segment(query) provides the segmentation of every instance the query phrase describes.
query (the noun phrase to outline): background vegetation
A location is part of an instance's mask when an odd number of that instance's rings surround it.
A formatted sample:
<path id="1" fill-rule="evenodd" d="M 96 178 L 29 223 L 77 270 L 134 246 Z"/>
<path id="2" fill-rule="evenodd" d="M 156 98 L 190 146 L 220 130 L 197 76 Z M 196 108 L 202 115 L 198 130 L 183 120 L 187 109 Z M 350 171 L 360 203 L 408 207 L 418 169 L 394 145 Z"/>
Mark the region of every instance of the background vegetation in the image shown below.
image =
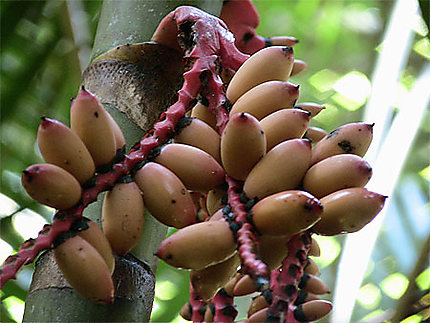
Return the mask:
<path id="1" fill-rule="evenodd" d="M 384 138 L 394 138 L 393 154 L 381 157 L 369 156 L 369 163 L 380 161 L 390 177 L 371 185 L 382 188 L 381 193 L 390 195 L 381 228 L 377 228 L 378 236 L 370 258 L 356 258 L 356 264 L 365 263 L 366 271 L 356 294 L 347 295 L 348 285 L 336 285 L 355 303 L 351 321 L 381 321 L 392 316 L 404 305 L 409 312 L 401 313 L 406 322 L 420 322 L 429 316 L 428 304 L 421 297 L 429 292 L 430 272 L 428 265 L 428 237 L 430 230 L 429 201 L 429 183 L 430 179 L 429 152 L 430 117 L 427 97 L 429 90 L 411 97 L 420 76 L 428 72 L 430 49 L 427 25 L 418 13 L 402 22 L 401 30 L 409 30 L 409 44 L 398 43 L 396 48 L 402 52 L 403 63 L 397 67 L 394 86 L 390 87 L 390 74 L 385 79 L 388 95 L 383 96 L 388 109 L 369 102 L 381 85 L 375 76 L 389 28 L 395 12 L 395 6 L 404 1 L 288 0 L 282 1 L 254 1 L 261 16 L 261 23 L 258 31 L 262 36 L 293 35 L 301 41 L 295 48 L 296 57 L 309 63 L 309 68 L 291 81 L 301 85 L 300 102 L 312 101 L 324 104 L 326 109 L 313 121 L 314 125 L 330 131 L 344 123 L 365 120 L 372 115 L 387 121 L 386 126 L 377 123 L 375 127 L 380 133 L 376 143 L 378 149 L 384 148 Z M 75 1 L 1 1 L 1 179 L 0 212 L 1 229 L 0 252 L 1 262 L 9 254 L 15 252 L 24 240 L 36 236 L 43 224 L 50 221 L 53 211 L 37 204 L 28 197 L 21 187 L 20 178 L 22 170 L 29 165 L 42 161 L 35 144 L 36 133 L 41 116 L 48 116 L 68 123 L 70 102 L 69 98 L 76 95 L 82 71 L 88 64 L 102 1 Z M 156 296 L 152 318 L 154 322 L 180 321 L 177 312 L 187 300 L 188 281 L 186 272 L 176 270 L 160 262 L 157 277 Z M 1 293 L 1 322 L 21 321 L 26 293 L 31 279 L 32 267 L 28 266 L 19 275 L 17 280 L 8 283 Z M 345 236 L 333 238 L 321 238 L 322 257 L 317 260 L 321 268 L 323 279 L 334 292 Z M 409 114 L 418 117 L 417 127 L 406 118 L 400 130 L 389 131 L 391 123 L 398 117 Z M 404 149 L 407 153 L 404 164 L 397 165 Z M 249 299 L 238 298 L 240 308 L 245 307 Z M 382 185 L 394 180 L 395 189 Z M 363 237 L 362 244 L 364 249 L 368 241 Z"/>

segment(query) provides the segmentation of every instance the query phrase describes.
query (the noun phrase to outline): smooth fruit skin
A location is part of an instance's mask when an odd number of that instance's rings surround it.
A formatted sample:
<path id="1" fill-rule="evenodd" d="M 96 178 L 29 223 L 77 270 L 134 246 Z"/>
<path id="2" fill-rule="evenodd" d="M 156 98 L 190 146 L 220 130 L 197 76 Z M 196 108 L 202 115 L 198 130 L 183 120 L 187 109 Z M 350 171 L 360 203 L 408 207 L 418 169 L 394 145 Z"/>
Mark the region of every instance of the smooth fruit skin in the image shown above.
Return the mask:
<path id="1" fill-rule="evenodd" d="M 206 203 L 206 207 L 209 214 L 211 216 L 221 208 L 225 206 L 223 199 L 227 195 L 227 191 L 221 188 L 215 188 L 217 189 L 210 190 L 207 195 Z"/>
<path id="2" fill-rule="evenodd" d="M 198 119 L 204 122 L 208 125 L 215 130 L 216 130 L 216 125 L 217 123 L 216 116 L 209 111 L 208 107 L 199 102 L 192 108 L 191 113 L 191 117 L 194 118 Z"/>
<path id="3" fill-rule="evenodd" d="M 371 221 L 380 211 L 383 207 L 387 196 L 372 192 L 364 188 L 348 188 L 333 193 L 320 199 L 324 209 L 321 220 L 311 229 L 320 235 L 335 235 L 345 233 L 350 233 L 358 231 Z"/>
<path id="4" fill-rule="evenodd" d="M 307 171 L 303 181 L 303 187 L 304 189 L 318 198 L 321 198 L 334 192 L 342 189 L 354 187 L 364 187 L 368 182 L 372 175 L 372 169 L 368 163 L 362 158 L 359 156 L 351 154 L 342 154 L 340 155 L 335 155 L 322 160 L 314 165 Z"/>
<path id="5" fill-rule="evenodd" d="M 35 164 L 30 166 L 23 171 L 22 178 L 22 185 L 30 196 L 37 202 L 60 210 L 67 209 L 78 203 L 81 197 L 81 186 L 75 177 L 62 168 L 52 164 L 44 163 L 40 164 Z"/>
<path id="6" fill-rule="evenodd" d="M 266 308 L 270 305 L 266 300 L 264 296 L 260 295 L 254 298 L 253 298 L 248 310 L 247 315 L 249 317 L 251 316 L 258 311 L 262 309 Z"/>
<path id="7" fill-rule="evenodd" d="M 278 268 L 283 260 L 288 254 L 287 242 L 292 238 L 288 235 L 284 236 L 280 236 L 262 235 L 259 238 L 259 246 L 258 253 L 261 259 L 268 267 L 271 270 Z"/>
<path id="8" fill-rule="evenodd" d="M 318 143 L 320 141 L 325 137 L 326 137 L 328 133 L 324 130 L 320 128 L 316 127 L 308 127 L 303 137 L 304 138 L 308 139 L 314 144 Z"/>
<path id="9" fill-rule="evenodd" d="M 156 162 L 164 166 L 169 169 L 179 177 L 187 189 L 202 192 L 206 192 L 223 184 L 225 179 L 225 172 L 219 163 L 210 155 L 206 152 L 198 148 L 183 144 L 176 143 L 163 146 L 159 155 L 153 160 Z"/>
<path id="10" fill-rule="evenodd" d="M 227 174 L 233 178 L 241 181 L 245 180 L 251 170 L 254 166 L 266 153 L 266 138 L 264 133 L 258 120 L 250 114 L 244 113 L 237 113 L 232 115 L 223 132 L 221 139 L 221 155 L 222 163 Z"/>
<path id="11" fill-rule="evenodd" d="M 85 182 L 93 176 L 95 171 L 95 167 L 94 162 L 88 150 L 83 142 L 76 133 L 75 133 L 68 127 L 56 119 L 42 118 L 42 121 L 38 129 L 37 136 L 37 141 L 40 152 L 46 162 L 60 167 L 72 174 L 81 184 Z"/>
<path id="12" fill-rule="evenodd" d="M 310 113 L 297 109 L 284 109 L 275 112 L 262 119 L 260 122 L 262 128 L 266 135 L 267 147 L 267 151 L 282 142 L 290 139 L 301 138 L 306 131 L 308 127 L 310 119 Z"/>
<path id="13" fill-rule="evenodd" d="M 307 273 L 303 275 L 302 280 L 299 285 L 300 288 L 305 290 L 306 291 L 315 295 L 321 295 L 329 293 L 329 290 L 326 284 L 319 278 L 313 275 Z"/>
<path id="14" fill-rule="evenodd" d="M 230 116 L 231 116 L 237 113 L 245 112 L 250 114 L 259 120 L 260 120 L 274 112 L 282 109 L 293 108 L 296 101 L 297 101 L 299 94 L 299 86 L 293 84 L 288 82 L 276 81 L 269 81 L 252 88 L 237 100 L 230 111 Z"/>
<path id="15" fill-rule="evenodd" d="M 110 163 L 113 159 L 116 153 L 116 145 L 114 133 L 112 129 L 108 114 L 95 96 L 86 90 L 81 90 L 76 98 L 72 102 L 70 114 L 71 124 L 71 128 L 82 140 L 88 149 L 97 167 Z"/>
<path id="16" fill-rule="evenodd" d="M 295 59 L 294 62 L 293 67 L 291 72 L 290 77 L 292 77 L 304 71 L 308 66 L 308 64 L 302 60 L 298 59 Z"/>
<path id="17" fill-rule="evenodd" d="M 113 274 L 115 266 L 115 260 L 111 246 L 108 240 L 103 232 L 98 225 L 94 222 L 88 219 L 84 219 L 89 228 L 78 232 L 77 235 L 84 239 L 92 245 L 99 253 L 104 259 L 108 267 L 111 274 Z"/>
<path id="18" fill-rule="evenodd" d="M 220 150 L 220 135 L 212 128 L 207 124 L 199 119 L 193 118 L 188 126 L 182 129 L 179 134 L 174 137 L 174 142 L 177 143 L 186 144 L 200 149 L 211 155 L 218 163 L 221 163 Z"/>
<path id="19" fill-rule="evenodd" d="M 309 112 L 310 112 L 310 117 L 312 118 L 319 114 L 325 107 L 317 103 L 311 102 L 303 102 L 295 105 L 295 109 L 296 108 Z"/>
<path id="20" fill-rule="evenodd" d="M 256 288 L 254 280 L 248 275 L 245 275 L 239 279 L 235 285 L 233 291 L 233 295 L 236 296 L 243 296 L 251 294 L 255 292 Z"/>
<path id="21" fill-rule="evenodd" d="M 79 236 L 75 236 L 68 239 L 54 249 L 54 253 L 56 261 L 64 276 L 71 286 L 80 294 L 84 297 L 93 302 L 104 304 L 112 303 L 114 296 L 114 287 L 110 271 L 104 259 L 91 244 Z"/>
<path id="22" fill-rule="evenodd" d="M 153 162 L 149 162 L 136 172 L 135 180 L 140 189 L 143 193 L 143 198 L 147 209 L 156 219 L 166 225 L 178 228 L 182 228 L 195 222 L 196 212 L 194 204 L 189 192 L 179 178 L 171 171 L 167 168 L 159 164 Z"/>
<path id="23" fill-rule="evenodd" d="M 126 143 L 123 133 L 119 126 L 111 115 L 107 112 L 106 114 L 109 120 L 111 128 L 113 132 L 115 140 L 115 146 L 117 150 L 119 149 L 123 149 Z"/>
<path id="24" fill-rule="evenodd" d="M 257 197 L 261 199 L 272 194 L 297 188 L 306 172 L 310 164 L 311 156 L 311 145 L 308 140 L 300 139 L 292 139 L 283 142 L 271 149 L 253 168 L 246 179 L 244 185 L 244 191 L 249 198 Z"/>
<path id="25" fill-rule="evenodd" d="M 199 270 L 190 270 L 190 279 L 193 286 L 195 292 L 204 300 L 209 300 L 215 295 L 217 291 L 227 283 L 235 274 L 240 264 L 240 258 L 236 252 L 232 257 L 222 262 L 206 268 Z"/>
<path id="26" fill-rule="evenodd" d="M 373 135 L 373 124 L 361 123 L 348 123 L 336 129 L 330 133 L 315 145 L 312 150 L 312 158 L 311 163 L 312 165 L 328 157 L 335 155 L 348 153 L 357 155 L 363 157 L 371 143 Z"/>
<path id="27" fill-rule="evenodd" d="M 105 196 L 102 209 L 102 223 L 104 232 L 111 245 L 114 252 L 120 255 L 124 255 L 137 245 L 144 229 L 144 203 L 139 188 L 135 182 L 117 183 Z"/>
<path id="28" fill-rule="evenodd" d="M 320 201 L 307 192 L 295 190 L 290 190 L 268 196 L 257 203 L 251 210 L 252 217 L 252 221 L 258 232 L 264 235 L 274 235 L 278 236 L 293 235 L 303 231 L 309 228 L 319 221 L 323 210 Z"/>
<path id="29" fill-rule="evenodd" d="M 239 97 L 252 88 L 264 82 L 273 80 L 286 81 L 290 75 L 294 61 L 294 55 L 292 47 L 275 46 L 262 49 L 246 60 L 234 75 L 229 84 L 226 94 L 228 99 L 231 103 L 235 103 Z"/>
<path id="30" fill-rule="evenodd" d="M 302 322 L 311 322 L 319 320 L 323 318 L 331 312 L 333 305 L 329 301 L 321 300 L 312 300 L 307 302 L 306 302 L 298 307 L 295 312 L 295 317 L 298 320 Z M 301 313 L 297 315 L 296 313 Z"/>
<path id="31" fill-rule="evenodd" d="M 155 255 L 170 265 L 180 268 L 199 270 L 224 261 L 233 255 L 236 249 L 236 244 L 231 231 L 229 225 L 226 221 L 209 221 L 191 225 L 179 230 L 170 236 L 161 243 Z"/>

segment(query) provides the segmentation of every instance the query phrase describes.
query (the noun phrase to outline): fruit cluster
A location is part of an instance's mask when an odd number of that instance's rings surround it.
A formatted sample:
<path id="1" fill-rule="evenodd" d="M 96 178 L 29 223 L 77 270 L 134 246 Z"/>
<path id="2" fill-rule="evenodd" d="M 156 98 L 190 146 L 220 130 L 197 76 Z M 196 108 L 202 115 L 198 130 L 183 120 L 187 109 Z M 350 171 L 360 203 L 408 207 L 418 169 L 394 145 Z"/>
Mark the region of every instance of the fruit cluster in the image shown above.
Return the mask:
<path id="1" fill-rule="evenodd" d="M 47 227 L 35 241 L 28 241 L 16 256 L 9 257 L 1 273 L 2 285 L 13 276 L 22 264 L 33 260 L 39 251 L 48 248 L 54 240 L 56 260 L 69 283 L 80 293 L 91 301 L 108 304 L 114 300 L 114 288 L 111 277 L 114 267 L 114 254 L 124 255 L 136 245 L 142 233 L 144 207 L 159 221 L 179 230 L 162 242 L 156 255 L 172 266 L 191 270 L 191 296 L 181 313 L 187 320 L 212 322 L 232 322 L 236 315 L 232 297 L 260 291 L 261 295 L 254 299 L 249 310 L 249 322 L 269 320 L 287 322 L 317 320 L 331 311 L 331 304 L 316 297 L 328 289 L 318 277 L 318 268 L 309 256 L 318 256 L 319 249 L 311 234 L 333 235 L 357 231 L 372 220 L 382 208 L 386 197 L 363 188 L 371 177 L 371 168 L 363 158 L 371 142 L 373 125 L 362 123 L 346 124 L 329 133 L 309 125 L 311 119 L 324 108 L 314 103 L 297 103 L 300 87 L 286 81 L 306 65 L 295 58 L 292 46 L 271 46 L 260 50 L 249 58 L 235 48 L 223 22 L 194 8 L 181 7 L 165 17 L 152 39 L 183 51 L 193 65 L 184 75 L 184 86 L 178 93 L 178 101 L 164 113 L 151 131 L 125 155 L 124 138 L 119 128 L 94 95 L 82 88 L 71 107 L 71 129 L 57 121 L 43 117 L 38 134 L 38 144 L 46 163 L 31 166 L 23 172 L 23 186 L 35 200 L 59 210 L 52 225 Z M 103 233 L 94 222 L 82 218 L 82 210 L 106 189 L 102 212 Z M 275 39 L 281 45 L 292 45 L 290 37 Z"/>

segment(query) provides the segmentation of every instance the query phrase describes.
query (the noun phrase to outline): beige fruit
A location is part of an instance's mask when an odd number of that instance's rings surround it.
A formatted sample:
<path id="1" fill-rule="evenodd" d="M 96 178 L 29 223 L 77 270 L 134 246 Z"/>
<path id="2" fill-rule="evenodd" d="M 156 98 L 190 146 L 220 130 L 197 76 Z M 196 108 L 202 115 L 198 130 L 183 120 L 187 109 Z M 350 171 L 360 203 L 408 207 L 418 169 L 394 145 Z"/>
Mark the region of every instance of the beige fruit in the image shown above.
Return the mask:
<path id="1" fill-rule="evenodd" d="M 321 300 L 312 300 L 298 306 L 295 311 L 295 317 L 298 321 L 303 322 L 311 322 L 319 320 L 323 318 L 330 313 L 333 306 L 329 301 Z"/>
<path id="2" fill-rule="evenodd" d="M 308 127 L 310 119 L 309 113 L 305 111 L 297 109 L 282 109 L 271 114 L 264 118 L 260 122 L 261 126 L 266 136 L 267 146 L 267 151 L 282 142 L 290 139 L 301 138 L 306 131 Z"/>
<path id="3" fill-rule="evenodd" d="M 240 264 L 240 257 L 236 252 L 232 257 L 222 262 L 206 268 L 199 270 L 191 270 L 190 275 L 190 280 L 195 292 L 204 300 L 209 300 L 215 295 L 217 291 L 227 283 L 235 274 Z"/>
<path id="4" fill-rule="evenodd" d="M 204 122 L 215 130 L 216 130 L 216 125 L 217 123 L 216 116 L 209 111 L 208 107 L 199 102 L 193 108 L 191 112 L 191 116 L 192 118 L 196 118 Z"/>
<path id="5" fill-rule="evenodd" d="M 325 196 L 341 189 L 355 187 L 364 187 L 370 179 L 372 175 L 372 169 L 368 163 L 362 158 L 359 156 L 351 154 L 343 154 L 339 155 L 335 155 L 322 160 L 311 167 L 307 172 L 303 180 L 303 188 L 318 198 Z"/>
<path id="6" fill-rule="evenodd" d="M 320 272 L 318 266 L 313 259 L 309 258 L 308 257 L 308 262 L 304 268 L 305 273 L 316 276 L 320 276 Z"/>
<path id="7" fill-rule="evenodd" d="M 54 253 L 56 261 L 64 276 L 71 286 L 80 294 L 84 297 L 93 302 L 104 304 L 112 303 L 114 296 L 114 287 L 110 271 L 104 259 L 91 244 L 79 236 L 75 236 L 62 243 L 54 249 Z"/>
<path id="8" fill-rule="evenodd" d="M 112 249 L 108 240 L 105 235 L 100 228 L 96 223 L 84 217 L 83 222 L 85 227 L 76 234 L 84 239 L 92 245 L 99 253 L 104 259 L 109 269 L 111 274 L 113 274 L 115 266 L 115 260 Z"/>
<path id="9" fill-rule="evenodd" d="M 248 318 L 247 323 L 257 323 L 266 322 L 267 315 L 268 311 L 268 307 L 265 307 L 254 313 L 250 316 Z"/>
<path id="10" fill-rule="evenodd" d="M 72 174 L 81 184 L 85 182 L 93 176 L 95 171 L 95 167 L 94 162 L 88 150 L 79 136 L 68 127 L 60 122 L 56 120 L 43 117 L 41 124 L 38 129 L 37 137 L 37 141 L 40 152 L 46 162 L 60 167 Z"/>
<path id="11" fill-rule="evenodd" d="M 259 237 L 259 255 L 261 259 L 268 267 L 271 270 L 278 268 L 285 257 L 287 256 L 288 252 L 287 244 L 291 237 L 292 236 L 277 236 L 263 235 Z"/>
<path id="12" fill-rule="evenodd" d="M 232 78 L 226 92 L 227 97 L 231 103 L 235 103 L 239 97 L 252 88 L 264 82 L 273 80 L 286 81 L 291 73 L 294 61 L 294 55 L 292 47 L 274 46 L 260 50 L 245 61 Z"/>
<path id="13" fill-rule="evenodd" d="M 342 126 L 331 132 L 314 146 L 312 150 L 312 157 L 311 164 L 313 165 L 321 160 L 334 155 L 347 153 L 356 155 L 363 157 L 371 143 L 373 135 L 373 124 L 359 123 L 350 123 Z"/>
<path id="14" fill-rule="evenodd" d="M 30 196 L 39 203 L 61 210 L 70 208 L 80 201 L 81 195 L 81 186 L 75 177 L 62 168 L 52 164 L 42 163 L 44 164 L 35 164 L 30 166 L 23 171 L 22 178 L 22 185 Z"/>
<path id="15" fill-rule="evenodd" d="M 221 163 L 220 150 L 220 135 L 206 123 L 196 118 L 188 119 L 189 124 L 180 131 L 174 138 L 174 142 L 177 143 L 186 144 L 200 149 L 204 151 L 210 155 L 219 163 Z"/>
<path id="16" fill-rule="evenodd" d="M 262 294 L 253 298 L 248 310 L 247 315 L 249 317 L 251 316 L 262 309 L 266 308 L 270 305 Z"/>
<path id="17" fill-rule="evenodd" d="M 290 77 L 294 76 L 302 72 L 307 68 L 308 64 L 302 60 L 296 59 L 294 61 L 293 67 L 291 72 Z"/>
<path id="18" fill-rule="evenodd" d="M 187 188 L 194 191 L 206 192 L 223 184 L 225 179 L 225 172 L 219 163 L 210 155 L 201 149 L 187 145 L 175 143 L 176 144 L 168 144 L 162 147 L 159 155 L 153 160 L 156 162 L 164 166 L 169 169 L 178 176 Z"/>
<path id="19" fill-rule="evenodd" d="M 116 145 L 114 133 L 112 129 L 108 114 L 95 96 L 86 90 L 82 89 L 72 103 L 70 112 L 71 128 L 82 140 L 90 153 L 96 166 L 102 166 L 110 163 L 113 159 L 116 153 Z"/>
<path id="20" fill-rule="evenodd" d="M 282 109 L 293 108 L 296 101 L 297 101 L 299 94 L 299 86 L 293 84 L 288 82 L 276 81 L 269 81 L 252 88 L 237 100 L 230 111 L 230 116 L 239 113 L 245 112 L 250 114 L 259 120 L 264 118 L 274 112 Z"/>
<path id="21" fill-rule="evenodd" d="M 231 231 L 229 225 L 226 221 L 209 221 L 191 225 L 179 230 L 170 236 L 161 243 L 155 255 L 167 263 L 175 267 L 189 269 L 199 270 L 224 261 L 232 256 L 237 248 Z"/>
<path id="22" fill-rule="evenodd" d="M 282 142 L 270 150 L 253 168 L 246 179 L 244 185 L 244 191 L 249 198 L 257 197 L 261 199 L 269 195 L 280 192 L 297 188 L 310 164 L 311 154 L 311 145 L 308 140 L 300 139 L 293 139 Z"/>
<path id="23" fill-rule="evenodd" d="M 246 113 L 237 113 L 232 115 L 223 132 L 221 139 L 221 155 L 222 163 L 227 174 L 231 177 L 238 180 L 245 180 L 247 176 L 253 167 L 266 153 L 266 138 L 258 120 L 251 115 Z"/>
<path id="24" fill-rule="evenodd" d="M 210 190 L 207 195 L 206 203 L 206 207 L 208 212 L 211 216 L 220 209 L 222 208 L 226 205 L 225 203 L 227 199 L 227 191 L 221 188 L 215 188 L 217 189 Z"/>
<path id="25" fill-rule="evenodd" d="M 238 280 L 234 287 L 233 291 L 233 295 L 236 296 L 243 296 L 251 294 L 255 292 L 256 292 L 256 286 L 252 278 L 248 275 L 244 275 L 241 279 Z"/>
<path id="26" fill-rule="evenodd" d="M 303 289 L 310 293 L 317 295 L 321 295 L 329 293 L 329 290 L 326 284 L 319 278 L 313 275 L 306 273 L 303 276 L 301 281 L 299 285 L 299 288 Z"/>
<path id="27" fill-rule="evenodd" d="M 276 36 L 268 38 L 268 41 L 271 47 L 272 46 L 294 46 L 298 41 L 295 37 L 287 36 Z"/>
<path id="28" fill-rule="evenodd" d="M 333 193 L 321 199 L 324 210 L 321 219 L 312 229 L 319 234 L 326 235 L 335 235 L 343 233 L 350 233 L 358 231 L 371 221 L 380 211 L 383 207 L 387 196 L 372 192 L 364 188 L 348 188 Z"/>
<path id="29" fill-rule="evenodd" d="M 290 190 L 268 196 L 257 203 L 251 210 L 252 217 L 252 221 L 256 229 L 263 235 L 274 235 L 278 236 L 293 235 L 303 231 L 313 226 L 316 222 L 320 220 L 322 212 L 322 206 L 318 199 L 306 192 L 295 190 Z"/>
<path id="30" fill-rule="evenodd" d="M 322 140 L 328 133 L 324 130 L 320 128 L 316 127 L 308 127 L 303 137 L 304 138 L 308 139 L 314 144 L 315 144 Z"/>
<path id="31" fill-rule="evenodd" d="M 105 196 L 102 209 L 102 223 L 104 232 L 111 245 L 114 252 L 120 255 L 124 255 L 137 245 L 144 229 L 144 203 L 139 188 L 135 182 L 129 182 L 127 183 L 117 183 Z"/>
<path id="32" fill-rule="evenodd" d="M 177 228 L 181 228 L 196 222 L 196 210 L 192 198 L 182 182 L 172 171 L 161 165 L 153 162 L 149 162 L 136 172 L 135 180 L 143 194 L 143 198 L 147 209 L 156 219 L 164 224 Z"/>
<path id="33" fill-rule="evenodd" d="M 325 107 L 317 103 L 311 102 L 302 102 L 304 103 L 299 103 L 295 105 L 295 108 L 310 112 L 311 115 L 309 116 L 312 118 L 319 114 Z"/>
<path id="34" fill-rule="evenodd" d="M 309 251 L 309 256 L 319 257 L 321 255 L 321 251 L 318 242 L 313 238 L 312 237 L 311 245 Z"/>
<path id="35" fill-rule="evenodd" d="M 107 116 L 109 120 L 111 128 L 113 132 L 115 140 L 115 146 L 117 150 L 119 149 L 123 149 L 126 143 L 125 140 L 123 133 L 119 126 L 113 118 L 109 113 L 106 113 Z"/>

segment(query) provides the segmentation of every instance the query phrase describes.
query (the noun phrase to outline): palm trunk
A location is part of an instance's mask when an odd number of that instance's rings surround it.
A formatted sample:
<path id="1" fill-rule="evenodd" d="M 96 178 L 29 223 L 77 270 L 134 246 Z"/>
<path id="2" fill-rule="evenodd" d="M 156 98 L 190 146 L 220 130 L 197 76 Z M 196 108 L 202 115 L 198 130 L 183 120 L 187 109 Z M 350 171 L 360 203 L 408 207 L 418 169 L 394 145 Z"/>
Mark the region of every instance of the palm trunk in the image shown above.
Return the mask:
<path id="1" fill-rule="evenodd" d="M 180 88 L 182 81 L 181 75 L 183 71 L 181 55 L 167 48 L 152 44 L 134 45 L 149 40 L 160 20 L 177 6 L 185 4 L 192 4 L 213 14 L 218 14 L 222 4 L 222 0 L 197 0 L 193 1 L 165 0 L 149 1 L 143 0 L 111 1 L 104 2 L 93 51 L 93 62 L 83 74 L 83 85 L 98 96 L 109 111 L 117 121 L 124 133 L 128 148 L 140 139 L 143 133 L 150 128 L 161 112 L 167 108 L 175 92 Z M 146 214 L 144 236 L 138 247 L 125 257 L 117 257 L 114 278 L 116 293 L 114 304 L 100 305 L 91 303 L 76 293 L 67 283 L 56 265 L 51 252 L 47 252 L 39 258 L 27 298 L 24 316 L 25 322 L 86 322 L 105 321 L 138 322 L 149 321 L 154 296 L 155 276 L 157 261 L 153 255 L 160 242 L 164 238 L 167 228 L 153 219 L 150 214 Z M 84 215 L 99 223 L 101 206 L 100 200 L 87 208 Z M 111 54 L 99 56 L 110 49 L 127 44 L 132 45 L 124 47 L 126 54 L 121 56 Z M 126 48 L 132 48 L 138 55 L 131 56 Z"/>

